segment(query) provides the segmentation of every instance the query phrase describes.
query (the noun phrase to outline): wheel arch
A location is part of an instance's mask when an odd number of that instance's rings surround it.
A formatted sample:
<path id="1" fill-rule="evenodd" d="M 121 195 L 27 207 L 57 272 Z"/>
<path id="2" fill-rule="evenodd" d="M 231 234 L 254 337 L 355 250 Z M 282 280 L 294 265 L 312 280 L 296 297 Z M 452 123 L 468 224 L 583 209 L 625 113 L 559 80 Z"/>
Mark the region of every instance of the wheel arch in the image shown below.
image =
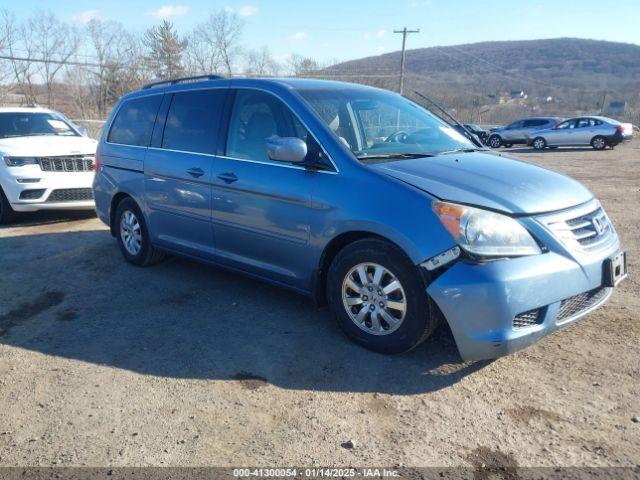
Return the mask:
<path id="1" fill-rule="evenodd" d="M 115 237 L 116 236 L 115 223 L 115 215 L 118 204 L 126 198 L 130 198 L 137 203 L 133 196 L 126 192 L 120 191 L 114 195 L 111 201 L 109 211 L 109 224 L 111 235 Z"/>
<path id="2" fill-rule="evenodd" d="M 388 237 L 372 231 L 364 230 L 354 230 L 340 233 L 330 240 L 325 246 L 322 252 L 314 277 L 312 292 L 313 297 L 316 303 L 321 306 L 327 304 L 326 295 L 326 283 L 328 271 L 331 264 L 338 253 L 348 245 L 360 240 L 367 239 L 376 239 L 385 241 L 396 247 L 411 259 L 411 255 L 399 244 Z"/>

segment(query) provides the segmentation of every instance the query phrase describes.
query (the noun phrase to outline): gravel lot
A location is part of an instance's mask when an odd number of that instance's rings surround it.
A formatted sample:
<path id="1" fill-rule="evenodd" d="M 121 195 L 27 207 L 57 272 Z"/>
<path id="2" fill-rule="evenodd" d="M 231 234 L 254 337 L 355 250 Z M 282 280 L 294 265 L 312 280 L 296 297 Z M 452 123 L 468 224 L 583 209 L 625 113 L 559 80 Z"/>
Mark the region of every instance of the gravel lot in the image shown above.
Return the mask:
<path id="1" fill-rule="evenodd" d="M 535 153 L 525 148 L 501 151 L 569 174 L 584 182 L 603 203 L 629 252 L 631 276 L 621 284 L 606 307 L 524 351 L 492 362 L 462 364 L 446 327 L 411 354 L 391 357 L 371 353 L 347 341 L 330 319 L 327 311 L 292 293 L 175 257 L 153 268 L 141 269 L 126 264 L 104 225 L 90 214 L 40 214 L 0 230 L 0 465 L 179 466 L 197 465 L 452 466 L 632 466 L 640 464 L 640 379 L 639 271 L 640 140 L 614 150 L 566 149 Z"/>

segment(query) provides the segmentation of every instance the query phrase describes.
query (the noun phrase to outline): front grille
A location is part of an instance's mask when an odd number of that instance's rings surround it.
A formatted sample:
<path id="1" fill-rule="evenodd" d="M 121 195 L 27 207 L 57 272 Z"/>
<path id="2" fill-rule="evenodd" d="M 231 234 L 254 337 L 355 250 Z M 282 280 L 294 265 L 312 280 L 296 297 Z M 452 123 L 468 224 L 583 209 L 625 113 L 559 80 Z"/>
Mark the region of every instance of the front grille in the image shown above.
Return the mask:
<path id="1" fill-rule="evenodd" d="M 606 299 L 609 289 L 605 287 L 601 287 L 573 296 L 562 301 L 555 322 L 560 323 L 565 320 L 578 315 L 590 309 Z"/>
<path id="2" fill-rule="evenodd" d="M 28 190 L 25 190 L 20 193 L 20 197 L 19 198 L 23 200 L 32 200 L 40 198 L 44 193 L 46 189 L 32 189 Z"/>
<path id="3" fill-rule="evenodd" d="M 71 189 L 62 189 L 54 190 L 50 195 L 47 200 L 47 202 L 63 202 L 84 201 L 93 199 L 93 192 L 91 188 L 73 188 Z"/>
<path id="4" fill-rule="evenodd" d="M 68 156 L 44 157 L 38 157 L 38 160 L 41 170 L 45 171 L 64 172 L 85 172 L 93 170 L 94 156 L 92 155 L 70 155 Z"/>
<path id="5" fill-rule="evenodd" d="M 537 309 L 522 313 L 516 316 L 513 320 L 513 328 L 517 329 L 526 328 L 538 325 L 542 322 L 543 315 L 542 314 L 542 309 Z"/>
<path id="6" fill-rule="evenodd" d="M 594 252 L 605 249 L 617 241 L 617 237 L 612 224 L 601 206 L 594 201 L 585 206 L 559 213 L 541 217 L 542 220 L 563 243 L 573 249 L 578 249 L 587 252 Z"/>

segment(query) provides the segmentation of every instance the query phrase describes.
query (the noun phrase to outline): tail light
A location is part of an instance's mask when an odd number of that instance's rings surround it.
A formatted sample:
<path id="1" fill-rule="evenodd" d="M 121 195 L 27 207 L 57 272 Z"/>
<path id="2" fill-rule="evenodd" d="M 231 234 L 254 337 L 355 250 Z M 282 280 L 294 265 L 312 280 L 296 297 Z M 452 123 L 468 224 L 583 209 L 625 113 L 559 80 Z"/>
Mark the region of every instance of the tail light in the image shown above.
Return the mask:
<path id="1" fill-rule="evenodd" d="M 93 171 L 96 172 L 98 171 L 100 167 L 99 156 L 96 154 L 94 158 L 93 165 Z"/>
<path id="2" fill-rule="evenodd" d="M 624 132 L 624 127 L 622 125 L 618 125 L 617 127 L 616 125 L 616 131 L 622 133 Z"/>

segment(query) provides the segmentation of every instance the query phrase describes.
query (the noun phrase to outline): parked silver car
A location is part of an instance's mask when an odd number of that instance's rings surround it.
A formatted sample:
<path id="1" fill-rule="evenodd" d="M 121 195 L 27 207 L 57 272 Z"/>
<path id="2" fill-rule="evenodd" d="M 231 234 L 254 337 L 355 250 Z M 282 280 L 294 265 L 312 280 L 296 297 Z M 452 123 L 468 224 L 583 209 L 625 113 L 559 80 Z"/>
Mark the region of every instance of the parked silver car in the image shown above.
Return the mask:
<path id="1" fill-rule="evenodd" d="M 499 148 L 500 146 L 509 147 L 515 144 L 526 144 L 532 132 L 553 127 L 558 124 L 560 120 L 554 117 L 537 117 L 518 120 L 504 127 L 491 128 L 487 143 L 492 148 Z"/>
<path id="2" fill-rule="evenodd" d="M 590 145 L 597 150 L 601 150 L 608 146 L 612 148 L 622 142 L 632 139 L 632 125 L 628 123 L 624 124 L 610 118 L 597 116 L 570 118 L 553 127 L 535 132 L 530 135 L 528 144 L 539 150 L 549 147 L 568 146 L 585 146 Z"/>

